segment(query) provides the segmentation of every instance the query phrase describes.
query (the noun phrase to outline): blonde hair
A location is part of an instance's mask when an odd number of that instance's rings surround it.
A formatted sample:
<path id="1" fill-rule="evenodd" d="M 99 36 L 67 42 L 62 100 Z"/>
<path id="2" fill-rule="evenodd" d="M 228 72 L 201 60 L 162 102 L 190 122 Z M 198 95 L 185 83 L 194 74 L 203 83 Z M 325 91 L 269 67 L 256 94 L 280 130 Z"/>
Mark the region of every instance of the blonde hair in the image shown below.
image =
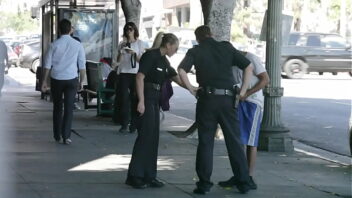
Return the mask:
<path id="1" fill-rule="evenodd" d="M 164 32 L 157 32 L 159 33 L 155 36 L 152 47 L 149 49 L 153 49 L 160 48 L 162 41 L 163 35 L 164 37 Z"/>

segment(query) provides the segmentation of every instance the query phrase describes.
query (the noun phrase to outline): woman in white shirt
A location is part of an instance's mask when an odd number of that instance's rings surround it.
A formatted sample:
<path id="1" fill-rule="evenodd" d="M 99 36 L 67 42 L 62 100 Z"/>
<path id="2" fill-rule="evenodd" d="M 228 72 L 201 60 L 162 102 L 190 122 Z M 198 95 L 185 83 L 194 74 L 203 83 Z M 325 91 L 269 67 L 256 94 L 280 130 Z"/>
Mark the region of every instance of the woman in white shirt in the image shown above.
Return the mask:
<path id="1" fill-rule="evenodd" d="M 128 131 L 127 128 L 130 123 L 129 131 L 132 133 L 136 131 L 136 127 L 135 122 L 137 114 L 137 101 L 135 80 L 139 67 L 139 61 L 146 48 L 146 44 L 142 41 L 138 39 L 139 35 L 138 29 L 136 25 L 132 22 L 127 22 L 123 29 L 123 40 L 118 46 L 118 54 L 117 59 L 119 66 L 117 71 L 119 75 L 118 96 L 119 119 L 121 123 L 121 127 L 119 131 L 123 133 Z"/>

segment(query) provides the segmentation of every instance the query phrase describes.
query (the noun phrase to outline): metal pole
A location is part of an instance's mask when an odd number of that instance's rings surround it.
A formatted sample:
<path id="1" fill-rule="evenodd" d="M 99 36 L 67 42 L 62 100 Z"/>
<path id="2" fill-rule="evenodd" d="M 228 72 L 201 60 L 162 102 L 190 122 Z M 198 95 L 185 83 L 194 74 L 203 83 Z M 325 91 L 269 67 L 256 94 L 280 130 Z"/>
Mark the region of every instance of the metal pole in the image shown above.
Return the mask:
<path id="1" fill-rule="evenodd" d="M 283 95 L 283 89 L 281 86 L 281 69 L 280 60 L 281 56 L 282 30 L 282 12 L 283 0 L 268 0 L 267 22 L 266 47 L 266 68 L 271 80 L 270 84 L 264 91 L 265 98 L 263 119 L 261 129 L 261 133 L 259 141 L 259 149 L 269 151 L 280 151 L 289 152 L 293 150 L 292 141 L 288 133 L 289 131 L 283 124 L 281 120 L 281 98 Z"/>
<path id="2" fill-rule="evenodd" d="M 59 0 L 55 0 L 55 22 L 54 20 L 55 28 L 55 38 L 56 40 L 59 36 L 59 29 L 58 24 L 60 20 L 59 17 L 60 17 L 58 12 L 59 8 Z"/>
<path id="3" fill-rule="evenodd" d="M 119 30 L 119 4 L 120 0 L 115 0 L 115 9 L 113 21 L 113 36 L 112 41 L 113 39 L 112 50 L 112 60 L 114 61 L 116 59 L 117 55 L 117 48 L 119 41 L 119 36 L 118 38 Z"/>

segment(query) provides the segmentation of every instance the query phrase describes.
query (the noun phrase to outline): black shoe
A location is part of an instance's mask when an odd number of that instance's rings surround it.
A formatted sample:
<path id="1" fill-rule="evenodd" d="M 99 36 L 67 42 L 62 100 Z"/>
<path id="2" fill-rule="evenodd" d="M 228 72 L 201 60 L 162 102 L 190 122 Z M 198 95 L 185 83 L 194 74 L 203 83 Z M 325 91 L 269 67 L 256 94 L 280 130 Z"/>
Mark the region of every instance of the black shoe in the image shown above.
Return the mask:
<path id="1" fill-rule="evenodd" d="M 154 188 L 160 188 L 164 186 L 164 183 L 159 181 L 160 180 L 154 179 L 152 181 L 148 182 L 148 186 Z"/>
<path id="2" fill-rule="evenodd" d="M 251 190 L 252 189 L 254 190 L 257 189 L 257 185 L 254 181 L 251 175 L 250 177 L 249 184 L 248 184 Z"/>
<path id="3" fill-rule="evenodd" d="M 232 187 L 239 183 L 238 180 L 236 180 L 234 176 L 232 177 L 228 180 L 226 181 L 222 181 L 218 182 L 218 185 L 225 188 L 228 187 Z"/>
<path id="4" fill-rule="evenodd" d="M 127 127 L 121 127 L 119 131 L 121 133 L 127 133 L 128 132 Z"/>
<path id="5" fill-rule="evenodd" d="M 203 189 L 198 187 L 194 189 L 193 192 L 193 193 L 198 194 L 204 195 L 210 192 L 210 190 L 208 189 Z"/>
<path id="6" fill-rule="evenodd" d="M 147 188 L 147 184 L 142 180 L 137 178 L 128 178 L 125 183 L 126 184 L 134 188 L 139 189 L 143 189 Z"/>
<path id="7" fill-rule="evenodd" d="M 240 183 L 236 184 L 236 186 L 237 188 L 241 194 L 246 194 L 250 189 L 250 188 L 249 184 L 245 183 Z"/>
<path id="8" fill-rule="evenodd" d="M 129 129 L 130 134 L 131 133 L 135 133 L 136 131 L 136 127 L 134 126 L 130 126 Z"/>

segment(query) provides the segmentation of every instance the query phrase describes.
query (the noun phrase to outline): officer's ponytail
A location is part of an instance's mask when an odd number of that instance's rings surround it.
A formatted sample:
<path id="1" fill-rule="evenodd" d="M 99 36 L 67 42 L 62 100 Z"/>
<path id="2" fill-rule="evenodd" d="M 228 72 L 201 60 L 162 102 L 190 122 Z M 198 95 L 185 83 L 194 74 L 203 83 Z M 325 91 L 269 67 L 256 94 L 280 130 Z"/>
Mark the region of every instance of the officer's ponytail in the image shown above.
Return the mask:
<path id="1" fill-rule="evenodd" d="M 154 41 L 151 48 L 152 49 L 160 48 L 162 41 L 162 39 L 165 33 L 163 32 L 159 32 L 155 37 Z"/>

